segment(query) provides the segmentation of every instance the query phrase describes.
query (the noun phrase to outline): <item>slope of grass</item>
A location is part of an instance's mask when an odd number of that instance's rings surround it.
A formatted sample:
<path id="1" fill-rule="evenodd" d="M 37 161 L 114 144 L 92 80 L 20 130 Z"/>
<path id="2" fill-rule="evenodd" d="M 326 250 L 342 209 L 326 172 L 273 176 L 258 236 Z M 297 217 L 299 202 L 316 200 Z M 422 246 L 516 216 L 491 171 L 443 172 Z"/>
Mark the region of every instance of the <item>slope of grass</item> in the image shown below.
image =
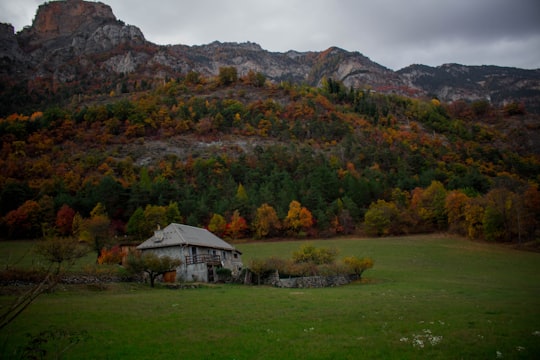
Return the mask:
<path id="1" fill-rule="evenodd" d="M 26 342 L 25 333 L 34 333 L 52 326 L 74 332 L 84 330 L 91 336 L 65 354 L 68 359 L 114 359 L 118 358 L 159 359 L 182 358 L 204 359 L 217 357 L 227 359 L 346 359 L 369 358 L 402 359 L 425 358 L 435 359 L 496 358 L 498 353 L 506 359 L 532 358 L 540 352 L 540 310 L 537 305 L 540 294 L 540 255 L 443 236 L 425 236 L 384 239 L 340 239 L 311 241 L 316 246 L 338 247 L 341 255 L 371 256 L 375 261 L 375 267 L 365 273 L 365 282 L 337 288 L 313 289 L 285 289 L 231 285 L 220 285 L 188 290 L 151 289 L 145 285 L 131 284 L 112 284 L 107 291 L 93 291 L 85 287 L 62 287 L 52 294 L 45 294 L 2 333 L 3 357 L 10 358 L 16 349 Z M 246 263 L 253 258 L 273 255 L 288 257 L 301 243 L 287 242 L 238 244 Z M 0 305 L 5 305 L 11 297 L 0 297 Z"/>

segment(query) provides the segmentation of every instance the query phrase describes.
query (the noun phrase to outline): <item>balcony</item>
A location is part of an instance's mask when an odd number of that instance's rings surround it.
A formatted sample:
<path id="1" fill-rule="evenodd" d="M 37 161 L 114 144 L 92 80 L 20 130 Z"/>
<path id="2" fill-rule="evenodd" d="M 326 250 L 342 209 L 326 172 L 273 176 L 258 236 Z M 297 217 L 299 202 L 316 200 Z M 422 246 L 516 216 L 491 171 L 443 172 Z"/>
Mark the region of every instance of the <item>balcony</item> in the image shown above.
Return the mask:
<path id="1" fill-rule="evenodd" d="M 186 256 L 186 265 L 189 265 L 201 263 L 205 263 L 209 265 L 221 265 L 221 260 L 220 255 L 202 254 L 198 255 L 190 256 Z"/>

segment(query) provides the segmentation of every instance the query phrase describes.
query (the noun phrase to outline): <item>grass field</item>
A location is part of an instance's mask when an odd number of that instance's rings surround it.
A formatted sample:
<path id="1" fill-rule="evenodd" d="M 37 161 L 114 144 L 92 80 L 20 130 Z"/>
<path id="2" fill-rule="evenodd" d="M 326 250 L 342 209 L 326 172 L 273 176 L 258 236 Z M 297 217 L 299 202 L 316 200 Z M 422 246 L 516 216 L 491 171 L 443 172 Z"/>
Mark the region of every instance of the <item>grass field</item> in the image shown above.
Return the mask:
<path id="1" fill-rule="evenodd" d="M 389 359 L 537 359 L 540 353 L 540 254 L 527 252 L 445 236 L 420 236 L 388 239 L 342 239 L 310 241 L 315 246 L 337 247 L 342 255 L 372 256 L 376 265 L 364 274 L 365 282 L 336 288 L 314 289 L 284 289 L 235 285 L 219 285 L 187 290 L 152 289 L 141 284 L 111 284 L 104 292 L 83 286 L 60 287 L 56 292 L 43 295 L 0 335 L 0 358 L 12 358 L 16 349 L 27 342 L 26 333 L 37 333 L 52 326 L 71 332 L 87 331 L 90 336 L 64 354 L 67 359 L 211 359 L 353 359 L 366 358 Z M 292 242 L 238 244 L 246 264 L 252 258 L 274 255 L 287 257 L 301 244 Z M 14 249 L 11 243 L 0 243 L 1 260 L 6 261 L 6 254 L 24 253 L 25 249 Z M 13 297 L 1 296 L 0 305 L 5 305 Z"/>

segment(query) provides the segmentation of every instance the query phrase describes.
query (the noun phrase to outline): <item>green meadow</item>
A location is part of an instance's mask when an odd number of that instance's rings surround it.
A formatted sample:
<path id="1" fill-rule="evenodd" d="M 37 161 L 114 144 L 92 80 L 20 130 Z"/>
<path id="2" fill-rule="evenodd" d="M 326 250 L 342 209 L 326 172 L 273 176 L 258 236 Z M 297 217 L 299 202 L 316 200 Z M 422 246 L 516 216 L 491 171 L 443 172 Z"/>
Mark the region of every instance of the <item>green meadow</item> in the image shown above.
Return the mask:
<path id="1" fill-rule="evenodd" d="M 66 359 L 212 359 L 498 359 L 533 359 L 540 353 L 540 254 L 516 250 L 505 246 L 474 242 L 450 236 L 432 235 L 374 239 L 338 239 L 309 241 L 317 247 L 337 247 L 341 257 L 352 255 L 373 257 L 375 268 L 365 271 L 363 281 L 341 287 L 318 289 L 282 289 L 270 287 L 221 284 L 192 289 L 177 290 L 132 283 L 108 284 L 104 290 L 91 286 L 60 286 L 53 292 L 41 296 L 0 334 L 0 358 L 20 358 L 20 351 L 29 341 L 28 335 L 52 328 L 70 334 L 85 333 L 84 339 L 60 354 L 70 342 L 61 337 L 49 343 L 49 355 L 59 355 Z M 250 259 L 271 256 L 287 257 L 302 244 L 297 241 L 237 244 L 247 265 Z M 32 266 L 30 243 L 0 242 L 0 258 L 4 267 L 16 258 L 21 263 Z M 5 294 L 0 297 L 0 305 L 4 306 L 14 299 L 13 295 Z M 83 262 L 93 262 L 91 256 Z"/>

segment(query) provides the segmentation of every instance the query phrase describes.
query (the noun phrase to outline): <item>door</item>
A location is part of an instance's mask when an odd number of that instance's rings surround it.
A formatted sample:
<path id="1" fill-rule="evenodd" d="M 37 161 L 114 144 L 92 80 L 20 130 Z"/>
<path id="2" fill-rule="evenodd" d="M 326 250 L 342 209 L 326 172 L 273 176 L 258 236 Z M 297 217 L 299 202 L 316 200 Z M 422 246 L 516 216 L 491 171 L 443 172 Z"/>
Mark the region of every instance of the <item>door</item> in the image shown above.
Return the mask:
<path id="1" fill-rule="evenodd" d="M 208 282 L 214 282 L 214 269 L 213 265 L 207 265 L 208 275 Z"/>

